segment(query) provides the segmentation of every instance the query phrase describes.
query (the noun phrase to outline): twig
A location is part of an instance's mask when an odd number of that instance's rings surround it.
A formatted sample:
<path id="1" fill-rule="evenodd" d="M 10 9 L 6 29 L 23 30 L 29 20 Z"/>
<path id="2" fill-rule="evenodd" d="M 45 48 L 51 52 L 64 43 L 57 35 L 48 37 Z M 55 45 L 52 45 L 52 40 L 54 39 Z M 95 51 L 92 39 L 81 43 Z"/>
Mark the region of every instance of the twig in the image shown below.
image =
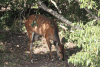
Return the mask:
<path id="1" fill-rule="evenodd" d="M 98 16 L 93 15 L 91 11 L 86 8 L 84 8 L 88 13 L 92 15 L 92 17 L 96 19 L 96 20 L 100 20 L 100 18 L 96 17 Z M 80 0 L 74 0 L 76 1 L 80 4 L 82 3 L 78 1 Z"/>
<path id="2" fill-rule="evenodd" d="M 56 8 L 57 8 L 59 13 L 61 14 L 61 11 L 58 7 L 56 3 L 52 0 L 50 0 L 51 2 L 52 3 L 53 3 Z"/>
<path id="3" fill-rule="evenodd" d="M 66 27 L 60 24 L 59 27 L 60 27 L 66 31 L 68 29 Z"/>
<path id="4" fill-rule="evenodd" d="M 84 8 L 88 13 L 92 15 L 92 17 L 96 19 L 96 20 L 100 20 L 100 18 L 96 17 L 98 16 L 93 15 L 91 11 L 86 8 Z"/>

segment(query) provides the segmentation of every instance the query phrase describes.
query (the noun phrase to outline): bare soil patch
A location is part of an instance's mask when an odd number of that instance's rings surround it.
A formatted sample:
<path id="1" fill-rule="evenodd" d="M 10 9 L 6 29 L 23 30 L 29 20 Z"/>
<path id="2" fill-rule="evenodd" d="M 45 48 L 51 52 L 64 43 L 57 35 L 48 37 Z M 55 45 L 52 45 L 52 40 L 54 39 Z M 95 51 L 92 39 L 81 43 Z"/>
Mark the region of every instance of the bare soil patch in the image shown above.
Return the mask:
<path id="1" fill-rule="evenodd" d="M 81 49 L 79 49 L 75 47 L 75 48 L 72 46 L 76 46 L 71 43 L 67 44 L 69 45 L 64 45 L 68 47 L 64 48 L 66 49 L 65 54 L 65 61 L 62 61 L 62 62 L 58 60 L 56 53 L 55 48 L 56 47 L 52 46 L 52 53 L 54 58 L 55 58 L 53 63 L 50 59 L 50 57 L 49 50 L 45 40 L 42 36 L 39 41 L 38 41 L 33 45 L 34 53 L 33 57 L 34 59 L 34 63 L 31 63 L 30 60 L 29 53 L 28 40 L 29 40 L 27 35 L 25 34 L 11 34 L 7 33 L 3 35 L 5 36 L 4 40 L 1 40 L 0 43 L 1 47 L 2 45 L 2 49 L 0 49 L 0 67 L 74 67 L 74 65 L 72 64 L 68 64 L 68 61 L 67 61 L 70 56 L 74 53 L 76 53 L 76 52 Z"/>

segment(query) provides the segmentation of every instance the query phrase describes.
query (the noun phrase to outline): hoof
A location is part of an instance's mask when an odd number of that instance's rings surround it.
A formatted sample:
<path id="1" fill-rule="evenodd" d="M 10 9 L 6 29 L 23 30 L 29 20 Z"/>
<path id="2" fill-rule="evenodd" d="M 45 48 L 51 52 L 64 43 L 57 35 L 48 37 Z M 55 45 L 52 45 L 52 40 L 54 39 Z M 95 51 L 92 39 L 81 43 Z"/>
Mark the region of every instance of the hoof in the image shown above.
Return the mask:
<path id="1" fill-rule="evenodd" d="M 61 61 L 61 58 L 59 58 L 59 61 Z"/>
<path id="2" fill-rule="evenodd" d="M 31 63 L 33 63 L 33 59 L 31 59 Z"/>
<path id="3" fill-rule="evenodd" d="M 53 62 L 54 60 L 55 59 L 50 60 Z"/>

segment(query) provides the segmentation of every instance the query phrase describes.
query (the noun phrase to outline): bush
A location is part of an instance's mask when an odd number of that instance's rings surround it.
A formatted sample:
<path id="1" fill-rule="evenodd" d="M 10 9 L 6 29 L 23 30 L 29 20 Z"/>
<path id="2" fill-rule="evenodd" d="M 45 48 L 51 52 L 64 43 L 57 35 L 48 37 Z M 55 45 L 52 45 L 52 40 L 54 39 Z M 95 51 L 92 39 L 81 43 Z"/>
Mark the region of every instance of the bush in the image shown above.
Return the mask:
<path id="1" fill-rule="evenodd" d="M 78 24 L 84 29 L 82 30 L 77 30 L 74 32 L 70 34 L 68 42 L 69 41 L 76 43 L 78 47 L 82 47 L 82 50 L 79 52 L 75 54 L 74 54 L 71 56 L 70 57 L 68 60 L 69 63 L 73 63 L 74 65 L 78 65 L 82 67 L 99 67 L 100 66 L 99 62 L 100 64 L 100 48 L 99 50 L 100 44 L 100 27 L 98 24 L 97 26 L 93 25 L 93 22 L 96 20 L 92 20 L 94 21 L 89 22 L 85 25 L 81 24 Z"/>

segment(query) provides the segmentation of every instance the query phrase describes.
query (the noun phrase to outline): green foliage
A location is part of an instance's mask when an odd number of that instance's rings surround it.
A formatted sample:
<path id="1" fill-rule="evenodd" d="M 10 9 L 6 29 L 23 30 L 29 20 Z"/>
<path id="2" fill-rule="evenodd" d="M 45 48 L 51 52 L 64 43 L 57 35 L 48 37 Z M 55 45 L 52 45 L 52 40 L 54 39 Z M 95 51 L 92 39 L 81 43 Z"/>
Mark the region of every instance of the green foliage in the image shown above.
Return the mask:
<path id="1" fill-rule="evenodd" d="M 77 30 L 74 32 L 70 34 L 69 41 L 75 42 L 76 43 L 78 47 L 82 47 L 82 50 L 81 51 L 77 53 L 72 55 L 69 59 L 68 61 L 74 64 L 74 65 L 78 65 L 82 67 L 98 67 L 100 64 L 99 65 L 100 61 L 100 58 L 99 60 L 100 56 L 100 48 L 99 50 L 100 46 L 100 26 L 95 26 L 93 25 L 93 21 L 92 21 L 87 24 L 86 25 L 80 24 L 81 27 L 83 27 L 83 30 Z"/>
<path id="2" fill-rule="evenodd" d="M 9 4 L 10 1 L 13 1 L 11 0 L 0 0 L 0 4 L 4 5 L 5 4 Z"/>
<path id="3" fill-rule="evenodd" d="M 86 8 L 91 9 L 92 13 L 99 17 L 100 15 L 100 10 L 99 12 L 100 8 L 100 5 L 99 7 L 100 1 L 98 0 L 95 1 L 91 0 L 80 0 L 81 4 L 80 3 L 80 8 Z"/>
<path id="4" fill-rule="evenodd" d="M 63 32 L 65 31 L 60 32 L 64 35 L 61 35 L 63 38 L 65 34 L 65 36 L 66 40 L 77 44 L 78 47 L 82 47 L 82 49 L 81 51 L 76 53 L 71 56 L 70 57 L 68 61 L 69 63 L 73 63 L 74 65 L 78 65 L 82 67 L 98 67 L 100 66 L 99 62 L 100 64 L 100 48 L 99 50 L 100 46 L 99 47 L 100 43 L 100 20 L 95 19 L 91 14 L 93 14 L 95 16 L 100 17 L 100 0 L 77 0 L 81 3 L 79 4 L 77 1 L 73 0 L 56 0 L 56 1 L 54 0 L 62 11 L 62 15 L 67 19 L 71 21 L 75 24 L 81 25 L 80 26 L 84 29 L 82 30 L 77 30 L 71 33 L 68 31 Z M 47 16 L 52 17 L 54 16 L 52 16 L 48 13 L 44 12 L 43 10 L 39 10 L 38 6 L 37 8 L 37 3 L 35 3 L 39 0 L 0 0 L 0 10 L 1 8 L 2 7 L 7 8 L 9 5 L 10 9 L 9 11 L 0 12 L 0 30 L 4 30 L 8 31 L 9 30 L 18 32 L 18 30 L 20 23 L 20 19 L 25 13 L 25 11 L 27 15 L 26 16 L 26 17 L 30 15 L 29 14 L 30 12 L 26 12 L 26 9 L 27 10 L 32 8 L 33 10 L 34 8 L 34 13 L 36 10 L 38 14 L 45 14 Z M 54 7 L 54 6 L 50 1 L 50 0 L 46 1 L 48 0 L 42 0 L 42 2 L 44 2 L 47 6 L 48 7 L 56 11 L 58 10 Z M 90 10 L 90 13 L 89 13 L 83 8 L 86 8 Z M 0 40 L 4 38 L 4 36 L 0 35 Z M 35 5 L 31 6 L 32 2 Z M 23 30 L 25 30 L 25 27 L 22 27 Z M 21 15 L 21 12 L 23 11 L 23 10 L 24 8 L 24 12 L 22 13 Z M 0 50 L 2 47 L 1 45 L 0 48 L 1 46 Z M 26 6 L 25 4 L 26 1 Z M 47 2 L 48 4 L 45 3 Z M 20 14 L 21 16 L 21 17 L 20 17 Z"/>
<path id="5" fill-rule="evenodd" d="M 97 7 L 96 3 L 94 2 L 96 1 L 88 0 L 81 0 L 79 1 L 83 3 L 80 5 L 80 8 L 84 8 L 87 7 L 88 9 L 92 9 L 93 7 L 91 6 Z"/>
<path id="6" fill-rule="evenodd" d="M 5 12 L 5 14 L 3 14 L 0 18 L 1 23 L 0 26 L 1 29 L 5 29 L 5 26 L 3 26 L 7 23 L 5 22 L 8 22 L 9 18 L 9 16 L 8 12 Z"/>
<path id="7" fill-rule="evenodd" d="M 4 35 L 0 35 L 0 40 L 4 39 L 5 36 Z"/>
<path id="8" fill-rule="evenodd" d="M 15 25 L 14 28 L 13 25 L 14 25 L 15 22 L 14 22 L 16 19 L 17 14 L 15 17 L 15 15 L 16 13 L 12 11 L 8 11 L 10 12 L 1 12 L 4 13 L 0 18 L 1 24 L 0 23 L 0 28 L 4 30 L 9 30 L 13 27 L 13 29 L 14 29 Z"/>
<path id="9" fill-rule="evenodd" d="M 0 2 L 0 10 L 2 6 L 3 7 L 2 11 L 5 7 L 5 9 L 8 7 L 11 9 L 7 11 L 5 10 L 1 12 L 0 13 L 0 29 L 7 31 L 9 30 L 16 31 L 20 28 L 19 27 L 20 22 L 18 21 L 20 17 L 20 13 L 23 7 L 24 3 L 25 0 L 16 0 L 18 1 L 14 0 L 10 1 L 12 0 L 2 0 L 4 1 Z"/>

